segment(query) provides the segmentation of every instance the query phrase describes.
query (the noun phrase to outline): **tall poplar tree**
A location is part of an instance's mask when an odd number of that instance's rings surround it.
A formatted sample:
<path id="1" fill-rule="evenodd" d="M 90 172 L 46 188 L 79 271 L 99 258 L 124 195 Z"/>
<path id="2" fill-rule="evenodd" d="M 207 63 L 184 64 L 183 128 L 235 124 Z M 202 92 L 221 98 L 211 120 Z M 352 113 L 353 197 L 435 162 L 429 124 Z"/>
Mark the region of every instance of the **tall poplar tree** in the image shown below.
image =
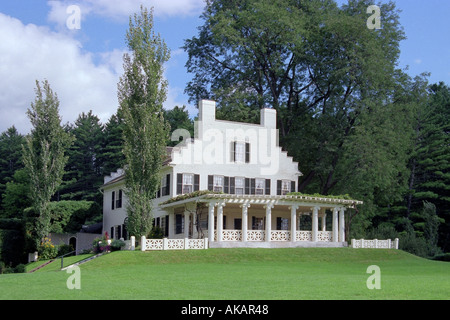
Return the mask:
<path id="1" fill-rule="evenodd" d="M 49 205 L 51 198 L 60 186 L 68 158 L 65 153 L 73 142 L 72 136 L 63 129 L 61 125 L 61 119 L 59 115 L 59 101 L 56 94 L 52 90 L 46 79 L 41 86 L 38 80 L 36 83 L 36 97 L 27 113 L 32 125 L 31 134 L 26 137 L 26 141 L 23 147 L 23 161 L 30 179 L 30 196 L 33 208 L 37 217 L 35 228 L 36 236 L 35 240 L 37 245 L 50 231 L 51 223 L 51 217 L 49 209 Z"/>
<path id="2" fill-rule="evenodd" d="M 118 86 L 118 95 L 120 106 L 123 116 L 123 129 L 126 184 L 128 223 L 127 227 L 130 235 L 139 236 L 146 235 L 151 231 L 152 213 L 152 201 L 160 184 L 160 172 L 166 151 L 166 143 L 169 129 L 163 115 L 163 106 L 167 93 L 167 82 L 163 77 L 164 64 L 169 58 L 169 51 L 165 43 L 160 36 L 153 31 L 153 12 L 141 6 L 140 13 L 130 17 L 129 28 L 126 37 L 128 48 L 132 54 L 124 54 L 124 74 L 120 79 Z"/>

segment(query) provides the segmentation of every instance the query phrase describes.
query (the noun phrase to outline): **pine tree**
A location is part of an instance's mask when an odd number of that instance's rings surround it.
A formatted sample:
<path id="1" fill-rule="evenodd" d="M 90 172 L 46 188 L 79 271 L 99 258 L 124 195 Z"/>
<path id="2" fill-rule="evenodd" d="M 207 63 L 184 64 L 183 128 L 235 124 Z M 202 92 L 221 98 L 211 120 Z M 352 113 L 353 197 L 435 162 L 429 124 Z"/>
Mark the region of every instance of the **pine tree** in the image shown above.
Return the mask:
<path id="1" fill-rule="evenodd" d="M 66 173 L 64 177 L 65 183 L 64 187 L 60 191 L 60 199 L 71 200 L 86 200 L 90 201 L 94 200 L 101 201 L 101 197 L 99 188 L 103 181 L 103 178 L 101 170 L 102 166 L 101 152 L 103 133 L 103 127 L 98 117 L 90 111 L 87 114 L 81 113 L 75 122 L 73 127 L 69 130 L 76 140 L 68 151 L 69 158 L 66 167 Z"/>
<path id="2" fill-rule="evenodd" d="M 15 171 L 23 168 L 22 157 L 22 145 L 24 142 L 24 137 L 17 130 L 13 125 L 0 135 L 0 203 L 1 203 L 3 195 L 6 189 L 6 182 L 12 181 Z"/>
<path id="3" fill-rule="evenodd" d="M 109 120 L 104 126 L 101 157 L 102 167 L 102 176 L 107 175 L 115 171 L 119 168 L 123 168 L 125 162 L 125 158 L 123 152 L 123 118 L 119 109 L 116 114 L 112 115 Z"/>
<path id="4" fill-rule="evenodd" d="M 51 218 L 48 206 L 51 199 L 61 183 L 64 172 L 64 168 L 68 158 L 65 154 L 68 147 L 72 144 L 73 140 L 72 136 L 66 132 L 61 126 L 61 120 L 59 114 L 59 101 L 56 94 L 52 90 L 47 80 L 44 80 L 42 89 L 38 81 L 36 81 L 36 97 L 27 113 L 32 125 L 31 134 L 27 136 L 25 145 L 23 147 L 23 161 L 30 179 L 30 195 L 33 209 L 37 215 L 37 220 L 35 226 L 36 237 L 35 242 L 36 246 L 49 233 Z"/>
<path id="5" fill-rule="evenodd" d="M 130 234 L 136 236 L 146 235 L 151 231 L 152 215 L 152 202 L 160 183 L 160 172 L 166 151 L 166 144 L 168 137 L 168 127 L 163 116 L 163 103 L 166 99 L 167 83 L 163 76 L 163 65 L 169 58 L 169 53 L 165 43 L 153 30 L 153 13 L 141 6 L 141 12 L 130 19 L 129 29 L 127 33 L 127 44 L 132 56 L 124 54 L 124 74 L 121 78 L 118 87 L 118 95 L 123 118 L 124 153 L 126 161 L 125 171 L 126 179 L 126 193 L 128 197 L 128 230 Z"/>

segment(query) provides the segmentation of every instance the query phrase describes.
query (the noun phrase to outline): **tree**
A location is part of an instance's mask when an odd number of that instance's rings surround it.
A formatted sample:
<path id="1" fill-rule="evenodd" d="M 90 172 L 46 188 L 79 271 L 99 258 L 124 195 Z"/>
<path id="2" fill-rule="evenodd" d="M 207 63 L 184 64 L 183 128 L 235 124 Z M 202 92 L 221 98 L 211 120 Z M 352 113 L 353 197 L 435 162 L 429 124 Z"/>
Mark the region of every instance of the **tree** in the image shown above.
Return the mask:
<path id="1" fill-rule="evenodd" d="M 32 125 L 31 134 L 26 137 L 26 142 L 23 148 L 23 161 L 30 179 L 30 190 L 29 192 L 33 208 L 38 216 L 35 227 L 36 237 L 35 241 L 36 245 L 50 232 L 50 224 L 51 218 L 49 208 L 49 202 L 61 183 L 68 157 L 64 154 L 73 141 L 72 136 L 61 127 L 61 120 L 59 114 L 59 102 L 56 94 L 54 94 L 47 80 L 44 80 L 42 89 L 39 81 L 36 81 L 36 97 L 27 113 Z"/>
<path id="2" fill-rule="evenodd" d="M 421 225 L 424 218 L 422 212 L 422 203 L 430 203 L 435 205 L 435 209 L 439 217 L 446 222 L 442 225 L 439 234 L 439 244 L 447 252 L 450 248 L 449 240 L 450 228 L 450 199 L 448 190 L 450 186 L 450 88 L 442 83 L 429 85 L 427 100 L 417 114 L 415 143 L 415 147 L 412 154 L 410 162 L 411 172 L 409 193 L 407 199 L 407 217 L 412 219 Z"/>
<path id="3" fill-rule="evenodd" d="M 107 175 L 115 171 L 119 168 L 123 167 L 125 162 L 125 158 L 123 152 L 123 118 L 119 109 L 116 113 L 112 115 L 104 127 L 101 157 L 102 167 L 102 176 Z"/>
<path id="4" fill-rule="evenodd" d="M 103 181 L 102 170 L 102 160 L 101 155 L 102 151 L 103 127 L 98 117 L 90 111 L 87 114 L 81 113 L 69 131 L 75 138 L 73 145 L 68 150 L 68 161 L 64 178 L 65 182 L 63 188 L 59 191 L 61 195 L 60 199 L 79 200 L 84 200 L 101 202 L 101 196 L 99 189 Z"/>
<path id="5" fill-rule="evenodd" d="M 13 125 L 0 135 L 0 203 L 6 188 L 6 183 L 12 180 L 14 174 L 16 170 L 23 168 L 22 155 L 22 145 L 24 142 L 24 137 L 17 130 Z"/>
<path id="6" fill-rule="evenodd" d="M 186 67 L 194 76 L 185 89 L 191 100 L 206 98 L 215 100 L 229 108 L 247 108 L 249 116 L 244 120 L 251 121 L 255 118 L 255 109 L 270 107 L 277 110 L 281 144 L 300 164 L 300 171 L 305 174 L 299 182 L 299 191 L 326 194 L 333 193 L 338 182 L 339 169 L 344 153 L 344 145 L 362 114 L 389 102 L 397 80 L 396 67 L 399 55 L 399 43 L 404 37 L 397 10 L 392 2 L 380 6 L 383 16 L 383 28 L 379 30 L 369 30 L 366 24 L 368 17 L 367 8 L 371 3 L 365 0 L 351 1 L 340 8 L 331 0 L 319 0 L 299 1 L 242 0 L 234 1 L 219 0 L 208 2 L 202 17 L 205 23 L 199 28 L 199 36 L 186 40 L 184 48 L 189 56 Z"/>
<path id="7" fill-rule="evenodd" d="M 186 106 L 180 107 L 176 106 L 170 110 L 164 110 L 164 117 L 169 125 L 171 134 L 178 129 L 184 129 L 189 131 L 191 137 L 194 137 L 194 122 L 189 118 L 189 114 L 185 107 Z M 174 146 L 178 144 L 178 141 L 171 141 L 170 138 L 167 144 L 169 146 Z"/>
<path id="8" fill-rule="evenodd" d="M 141 6 L 140 14 L 135 14 L 132 20 L 131 16 L 127 35 L 127 44 L 132 56 L 124 54 L 124 74 L 120 79 L 118 87 L 118 95 L 121 111 L 123 115 L 123 130 L 124 146 L 123 150 L 125 157 L 126 193 L 128 197 L 128 223 L 127 227 L 130 234 L 137 236 L 147 235 L 151 229 L 152 217 L 152 200 L 155 196 L 160 184 L 161 176 L 160 172 L 166 151 L 166 144 L 168 137 L 168 126 L 163 116 L 163 103 L 166 99 L 167 89 L 167 82 L 163 76 L 163 65 L 169 58 L 168 48 L 160 36 L 155 34 L 153 30 L 153 13 Z"/>

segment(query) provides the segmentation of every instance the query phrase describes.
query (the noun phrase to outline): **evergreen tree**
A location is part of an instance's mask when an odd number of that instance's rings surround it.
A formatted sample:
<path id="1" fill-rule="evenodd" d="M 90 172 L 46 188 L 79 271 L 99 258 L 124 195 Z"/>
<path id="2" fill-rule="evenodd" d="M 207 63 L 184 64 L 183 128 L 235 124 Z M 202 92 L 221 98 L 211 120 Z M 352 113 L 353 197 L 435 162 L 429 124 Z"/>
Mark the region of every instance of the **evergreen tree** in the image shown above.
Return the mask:
<path id="1" fill-rule="evenodd" d="M 411 161 L 410 193 L 408 197 L 408 209 L 407 216 L 414 220 L 417 231 L 422 232 L 422 227 L 424 219 L 422 213 L 422 202 L 435 204 L 437 214 L 444 222 L 440 228 L 439 245 L 446 251 L 450 250 L 450 198 L 449 194 L 450 182 L 450 88 L 442 82 L 438 84 L 434 84 L 429 87 L 429 99 L 417 117 L 416 138 L 416 146 Z"/>
<path id="2" fill-rule="evenodd" d="M 189 114 L 185 106 L 181 107 L 176 106 L 170 110 L 164 110 L 164 117 L 168 123 L 170 127 L 170 132 L 172 133 L 178 129 L 183 129 L 188 130 L 191 138 L 195 137 L 194 136 L 194 122 L 189 118 Z M 171 141 L 171 139 L 169 136 L 168 146 L 174 146 L 178 144 L 178 141 Z"/>
<path id="3" fill-rule="evenodd" d="M 161 178 L 160 172 L 166 151 L 166 144 L 168 137 L 168 126 L 163 116 L 163 103 L 166 99 L 167 83 L 163 76 L 163 65 L 169 58 L 169 53 L 165 43 L 153 30 L 153 13 L 141 6 L 141 12 L 130 19 L 129 29 L 127 33 L 127 44 L 132 56 L 124 54 L 124 74 L 121 78 L 118 87 L 118 94 L 120 106 L 123 116 L 124 153 L 126 161 L 125 171 L 126 177 L 126 193 L 128 197 L 128 223 L 127 227 L 130 234 L 136 236 L 146 235 L 151 231 L 152 215 L 152 201 L 159 187 Z"/>
<path id="4" fill-rule="evenodd" d="M 59 114 L 59 102 L 57 96 L 53 92 L 47 80 L 44 80 L 42 89 L 39 81 L 36 81 L 36 97 L 27 113 L 32 125 L 31 134 L 27 136 L 25 145 L 23 147 L 23 161 L 28 174 L 30 178 L 30 194 L 32 206 L 37 216 L 35 227 L 36 236 L 35 241 L 36 246 L 49 233 L 51 218 L 49 208 L 49 202 L 61 183 L 64 172 L 64 168 L 68 158 L 65 154 L 68 147 L 72 144 L 73 140 L 72 136 L 66 132 L 61 126 L 61 120 Z"/>
<path id="5" fill-rule="evenodd" d="M 0 203 L 1 203 L 3 195 L 6 189 L 6 182 L 12 181 L 15 171 L 19 169 L 23 168 L 22 157 L 22 145 L 25 139 L 17 130 L 13 125 L 0 135 Z"/>
<path id="6" fill-rule="evenodd" d="M 100 156 L 102 165 L 102 176 L 109 175 L 110 173 L 115 171 L 119 168 L 123 168 L 125 162 L 125 158 L 123 152 L 123 118 L 119 109 L 116 114 L 112 115 L 109 120 L 104 127 L 103 134 L 102 151 Z"/>
<path id="7" fill-rule="evenodd" d="M 68 161 L 64 178 L 65 182 L 64 186 L 60 191 L 60 199 L 71 200 L 84 200 L 101 202 L 101 196 L 99 188 L 103 181 L 101 159 L 103 132 L 103 127 L 98 117 L 90 111 L 87 114 L 81 113 L 75 122 L 73 127 L 68 131 L 75 137 L 75 141 L 68 151 Z"/>

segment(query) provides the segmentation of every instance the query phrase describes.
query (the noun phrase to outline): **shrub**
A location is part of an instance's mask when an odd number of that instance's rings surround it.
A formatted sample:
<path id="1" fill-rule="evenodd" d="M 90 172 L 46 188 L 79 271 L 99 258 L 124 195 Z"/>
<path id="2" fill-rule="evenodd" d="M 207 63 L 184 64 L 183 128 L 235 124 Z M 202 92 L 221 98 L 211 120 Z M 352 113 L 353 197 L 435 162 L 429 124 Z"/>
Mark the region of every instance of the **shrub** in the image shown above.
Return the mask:
<path id="1" fill-rule="evenodd" d="M 39 246 L 38 251 L 38 255 L 40 260 L 48 260 L 52 259 L 56 257 L 58 253 L 58 248 L 52 243 L 50 238 L 46 237 L 45 237 Z"/>
<path id="2" fill-rule="evenodd" d="M 107 232 L 106 231 L 104 236 L 100 238 L 96 238 L 93 242 L 93 252 L 97 254 L 98 253 L 108 252 L 111 251 L 111 247 L 109 241 L 109 237 Z"/>
<path id="3" fill-rule="evenodd" d="M 74 251 L 74 249 L 72 245 L 62 244 L 58 246 L 58 256 L 65 255 L 69 253 Z"/>
<path id="4" fill-rule="evenodd" d="M 162 228 L 158 226 L 154 226 L 156 227 L 153 227 L 149 234 L 148 238 L 151 239 L 163 239 L 164 237 L 164 233 Z"/>
<path id="5" fill-rule="evenodd" d="M 125 242 L 121 240 L 115 239 L 113 240 L 112 241 L 110 247 L 111 247 L 111 251 L 116 251 L 121 250 L 121 248 L 125 246 Z"/>

